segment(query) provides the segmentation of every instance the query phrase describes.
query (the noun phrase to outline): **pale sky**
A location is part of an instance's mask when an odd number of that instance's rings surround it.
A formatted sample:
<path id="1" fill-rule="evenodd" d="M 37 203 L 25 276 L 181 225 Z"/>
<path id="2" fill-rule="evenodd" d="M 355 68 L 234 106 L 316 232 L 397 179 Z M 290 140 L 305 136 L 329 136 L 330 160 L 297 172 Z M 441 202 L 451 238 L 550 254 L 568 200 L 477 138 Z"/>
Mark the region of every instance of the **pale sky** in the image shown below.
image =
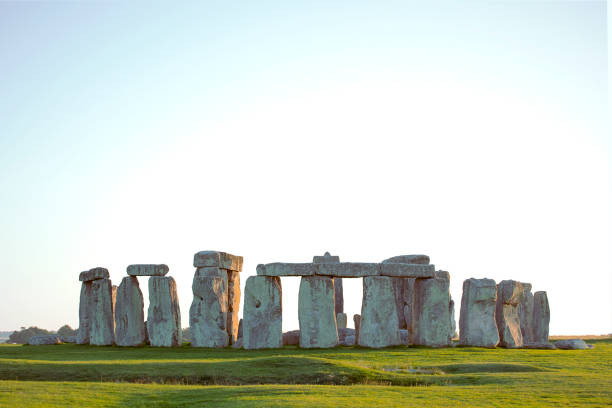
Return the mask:
<path id="1" fill-rule="evenodd" d="M 183 326 L 188 326 L 194 253 L 200 250 L 219 250 L 245 256 L 242 287 L 259 262 L 308 262 L 327 251 L 346 261 L 378 262 L 397 254 L 426 253 L 438 269 L 449 271 L 458 320 L 462 281 L 471 277 L 531 281 L 534 291 L 547 290 L 551 309 L 551 334 L 612 334 L 612 183 L 608 96 L 607 3 L 601 2 L 467 2 L 461 6 L 440 2 L 228 2 L 166 3 L 101 2 L 0 2 L 0 268 L 1 274 L 0 331 L 34 325 L 54 330 L 67 323 L 78 327 L 79 272 L 97 266 L 108 267 L 114 284 L 119 284 L 130 263 L 167 263 L 178 286 Z M 283 279 L 283 330 L 297 329 L 297 277 Z M 345 281 L 345 308 L 352 328 L 352 315 L 361 311 L 361 280 Z M 146 299 L 147 279 L 139 278 Z"/>

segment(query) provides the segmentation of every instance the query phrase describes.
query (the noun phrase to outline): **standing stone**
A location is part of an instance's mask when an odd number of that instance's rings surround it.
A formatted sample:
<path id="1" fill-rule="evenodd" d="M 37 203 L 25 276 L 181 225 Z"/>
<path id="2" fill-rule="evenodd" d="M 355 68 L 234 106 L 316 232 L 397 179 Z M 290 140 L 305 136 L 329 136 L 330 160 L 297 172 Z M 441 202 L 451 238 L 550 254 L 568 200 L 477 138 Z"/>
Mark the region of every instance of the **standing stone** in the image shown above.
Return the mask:
<path id="1" fill-rule="evenodd" d="M 347 317 L 346 313 L 337 313 L 336 316 L 336 320 L 338 329 L 343 329 L 347 328 Z"/>
<path id="2" fill-rule="evenodd" d="M 79 307 L 79 325 L 76 342 L 79 344 L 88 344 L 90 340 L 90 329 L 93 304 L 92 293 L 92 281 L 83 281 L 81 287 Z"/>
<path id="3" fill-rule="evenodd" d="M 508 348 L 517 348 L 523 346 L 523 339 L 520 327 L 520 321 L 518 313 L 518 307 L 524 297 L 524 290 L 521 283 L 513 280 L 503 280 L 497 286 L 497 295 L 496 310 L 495 314 L 500 341 L 500 346 Z"/>
<path id="4" fill-rule="evenodd" d="M 434 347 L 445 347 L 451 345 L 451 339 L 449 335 L 450 313 L 449 309 L 450 297 L 449 289 L 450 277 L 448 272 L 441 271 L 437 271 L 435 277 L 431 279 L 416 279 L 414 286 L 413 334 L 411 339 L 413 344 Z"/>
<path id="5" fill-rule="evenodd" d="M 195 347 L 225 347 L 229 345 L 229 338 L 227 329 L 228 313 L 228 282 L 226 277 L 204 277 L 194 276 L 192 287 L 194 297 L 190 310 L 190 323 L 191 345 Z"/>
<path id="6" fill-rule="evenodd" d="M 521 283 L 524 291 L 524 296 L 518 307 L 518 312 L 520 324 L 520 328 L 524 344 L 533 343 L 533 317 L 534 297 L 531 291 L 532 287 L 531 283 Z"/>
<path id="7" fill-rule="evenodd" d="M 456 329 L 455 310 L 455 303 L 451 295 L 450 299 L 449 306 L 450 321 L 449 334 L 451 340 L 455 337 L 456 333 Z"/>
<path id="8" fill-rule="evenodd" d="M 549 305 L 546 291 L 539 291 L 534 293 L 533 320 L 532 318 L 533 326 L 533 335 L 532 342 L 541 344 L 542 343 L 549 343 L 549 330 L 550 314 Z"/>
<path id="9" fill-rule="evenodd" d="M 334 283 L 332 278 L 320 276 L 306 276 L 301 278 L 298 303 L 298 314 L 300 329 L 300 347 L 305 348 L 329 348 L 338 345 L 338 336 L 334 300 Z"/>
<path id="10" fill-rule="evenodd" d="M 138 279 L 134 276 L 128 276 L 123 278 L 117 290 L 115 308 L 115 330 L 116 344 L 119 346 L 138 346 L 143 344 L 145 340 L 144 307 L 143 295 L 139 287 Z"/>
<path id="11" fill-rule="evenodd" d="M 334 284 L 334 292 L 335 314 L 342 313 L 344 312 L 344 306 L 343 289 L 342 278 L 333 278 Z M 338 264 L 340 260 L 339 256 L 331 256 L 329 252 L 325 252 L 324 256 L 313 256 L 313 263 L 318 264 L 330 264 L 328 263 Z"/>
<path id="12" fill-rule="evenodd" d="M 92 300 L 91 318 L 90 329 L 90 344 L 95 345 L 112 345 L 115 339 L 114 332 L 114 321 L 112 297 L 112 284 L 110 279 L 99 279 L 91 282 Z"/>
<path id="13" fill-rule="evenodd" d="M 393 283 L 393 278 L 384 276 L 369 276 L 363 278 L 363 295 L 359 333 L 357 340 L 360 346 L 377 348 L 401 344 Z"/>
<path id="14" fill-rule="evenodd" d="M 227 326 L 226 324 L 230 345 L 237 341 L 238 337 L 238 332 L 240 319 L 239 314 L 241 293 L 240 284 L 240 273 L 235 271 L 228 271 L 228 299 L 227 322 Z"/>
<path id="15" fill-rule="evenodd" d="M 495 312 L 497 297 L 497 289 L 494 279 L 476 279 L 472 278 L 464 281 L 459 323 L 460 327 L 459 332 L 461 345 L 492 348 L 496 347 L 499 342 L 499 334 L 495 319 Z"/>
<path id="16" fill-rule="evenodd" d="M 243 319 L 243 345 L 245 349 L 278 348 L 282 347 L 282 291 L 281 282 L 279 277 L 260 276 L 251 276 L 246 280 Z"/>
<path id="17" fill-rule="evenodd" d="M 181 346 L 182 342 L 181 315 L 175 281 L 172 277 L 160 276 L 153 276 L 149 278 L 149 305 L 147 317 L 147 328 L 150 344 L 157 347 L 176 347 Z"/>
<path id="18" fill-rule="evenodd" d="M 359 314 L 354 314 L 353 319 L 354 323 L 355 331 L 356 344 L 358 344 L 359 334 L 360 325 L 361 317 Z"/>
<path id="19" fill-rule="evenodd" d="M 410 278 L 392 277 L 392 281 L 394 288 L 394 293 L 397 317 L 398 317 L 398 329 L 407 329 L 407 320 L 405 314 L 406 306 L 410 312 L 412 304 L 410 304 L 412 296 L 411 291 L 414 285 L 414 279 Z"/>

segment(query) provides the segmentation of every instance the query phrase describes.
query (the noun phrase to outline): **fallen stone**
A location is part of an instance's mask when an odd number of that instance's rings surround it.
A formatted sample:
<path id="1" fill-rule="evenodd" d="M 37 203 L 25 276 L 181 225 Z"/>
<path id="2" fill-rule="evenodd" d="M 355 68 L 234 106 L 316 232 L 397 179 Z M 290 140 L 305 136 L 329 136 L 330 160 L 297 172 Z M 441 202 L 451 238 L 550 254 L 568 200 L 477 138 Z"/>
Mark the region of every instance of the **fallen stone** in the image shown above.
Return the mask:
<path id="1" fill-rule="evenodd" d="M 256 269 L 257 275 L 262 276 L 310 276 L 315 275 L 317 268 L 317 264 L 307 263 L 272 263 L 268 264 L 259 264 Z"/>
<path id="2" fill-rule="evenodd" d="M 357 340 L 360 346 L 376 348 L 398 345 L 401 344 L 399 329 L 399 325 L 395 303 L 395 297 L 393 285 L 393 278 L 382 276 L 368 276 L 363 279 L 363 295 L 361 315 Z"/>
<path id="3" fill-rule="evenodd" d="M 412 264 L 390 263 L 382 263 L 380 266 L 380 276 L 385 276 L 411 278 L 430 278 L 434 277 L 435 269 L 435 265 Z"/>
<path id="4" fill-rule="evenodd" d="M 347 315 L 344 313 L 337 313 L 336 316 L 336 320 L 338 329 L 345 329 L 347 326 Z"/>
<path id="5" fill-rule="evenodd" d="M 583 340 L 579 339 L 569 339 L 567 340 L 563 340 L 557 341 L 553 343 L 554 345 L 557 349 L 568 350 L 584 350 L 589 348 L 588 346 Z"/>
<path id="6" fill-rule="evenodd" d="M 534 298 L 531 292 L 532 286 L 530 283 L 521 283 L 524 291 L 524 296 L 518 306 L 518 312 L 520 324 L 520 328 L 524 343 L 534 343 L 535 341 L 533 334 L 533 314 Z"/>
<path id="7" fill-rule="evenodd" d="M 230 344 L 232 344 L 238 339 L 238 335 L 240 319 L 239 314 L 241 293 L 240 284 L 240 273 L 235 271 L 228 271 L 228 298 L 227 321 L 227 326 L 226 324 Z"/>
<path id="8" fill-rule="evenodd" d="M 450 301 L 449 284 L 450 279 L 447 272 L 442 273 L 437 273 L 436 277 L 432 279 L 416 279 L 414 286 L 413 319 L 412 344 L 433 347 L 447 347 L 452 343 L 449 331 L 450 319 L 449 305 Z"/>
<path id="9" fill-rule="evenodd" d="M 557 348 L 552 344 L 548 343 L 527 343 L 523 345 L 523 348 L 528 349 L 553 349 Z"/>
<path id="10" fill-rule="evenodd" d="M 497 288 L 494 279 L 476 279 L 472 278 L 464 281 L 459 323 L 460 345 L 493 348 L 497 346 L 499 342 L 499 334 L 495 318 L 495 314 L 497 297 Z"/>
<path id="11" fill-rule="evenodd" d="M 316 274 L 321 276 L 342 277 L 354 277 L 352 278 L 371 276 L 378 276 L 380 272 L 380 264 L 374 263 L 356 263 L 344 262 L 342 263 L 334 263 L 318 264 L 318 270 Z"/>
<path id="12" fill-rule="evenodd" d="M 523 346 L 523 339 L 520 327 L 520 321 L 518 313 L 518 306 L 524 298 L 524 290 L 521 283 L 513 280 L 503 280 L 497 286 L 497 299 L 495 316 L 500 340 L 499 345 L 508 348 L 519 348 Z"/>
<path id="13" fill-rule="evenodd" d="M 355 336 L 358 342 L 359 335 L 359 332 L 361 317 L 359 314 L 354 314 L 353 318 L 355 330 Z"/>
<path id="14" fill-rule="evenodd" d="M 77 344 L 89 344 L 90 336 L 91 317 L 93 308 L 92 287 L 91 281 L 83 281 L 81 285 L 79 308 L 79 326 L 77 336 Z"/>
<path id="15" fill-rule="evenodd" d="M 261 276 L 251 276 L 246 280 L 243 317 L 243 345 L 245 349 L 277 348 L 282 347 L 282 289 L 279 277 Z"/>
<path id="16" fill-rule="evenodd" d="M 352 328 L 344 328 L 340 329 L 339 327 L 338 331 L 338 335 L 339 341 L 340 341 L 344 340 L 347 336 L 355 336 L 356 332 L 356 330 Z"/>
<path id="17" fill-rule="evenodd" d="M 326 253 L 322 256 L 314 256 L 313 259 L 313 263 L 318 263 L 316 264 L 325 263 L 337 263 L 341 262 L 339 256 L 331 256 L 329 252 L 324 252 Z"/>
<path id="18" fill-rule="evenodd" d="M 90 326 L 90 339 L 89 343 L 93 345 L 112 345 L 115 339 L 114 332 L 114 316 L 113 311 L 112 284 L 110 279 L 99 279 L 92 281 L 92 302 Z"/>
<path id="19" fill-rule="evenodd" d="M 61 336 L 51 334 L 53 335 L 43 335 L 33 336 L 28 340 L 28 344 L 31 345 L 52 345 L 61 344 L 62 342 Z"/>
<path id="20" fill-rule="evenodd" d="M 283 344 L 284 346 L 289 345 L 299 345 L 300 330 L 294 330 L 287 332 L 283 333 Z"/>
<path id="21" fill-rule="evenodd" d="M 162 264 L 135 264 L 127 266 L 127 274 L 131 276 L 164 276 L 168 273 L 169 269 L 168 265 Z"/>
<path id="22" fill-rule="evenodd" d="M 346 336 L 342 341 L 339 341 L 339 344 L 345 346 L 354 346 L 356 343 L 356 337 L 353 335 L 348 335 L 350 336 Z"/>
<path id="23" fill-rule="evenodd" d="M 78 336 L 60 336 L 62 342 L 65 343 L 76 343 L 77 337 Z"/>
<path id="24" fill-rule="evenodd" d="M 242 271 L 243 263 L 243 257 L 234 255 L 228 253 L 216 251 L 200 251 L 194 255 L 194 260 L 193 267 L 217 267 L 238 272 Z"/>
<path id="25" fill-rule="evenodd" d="M 223 277 L 196 277 L 193 278 L 192 289 L 194 297 L 190 309 L 190 323 L 191 345 L 194 347 L 225 347 L 229 345 L 229 337 L 226 325 L 228 319 L 227 315 L 228 307 L 228 285 L 227 278 Z"/>
<path id="26" fill-rule="evenodd" d="M 216 277 L 214 276 L 223 277 L 228 277 L 228 271 L 229 270 L 216 267 L 197 267 L 194 276 L 201 277 Z"/>
<path id="27" fill-rule="evenodd" d="M 142 293 L 139 287 L 138 279 L 134 276 L 123 277 L 116 294 L 115 313 L 115 341 L 118 346 L 138 346 L 144 344 L 145 338 L 144 311 L 144 302 Z"/>
<path id="28" fill-rule="evenodd" d="M 298 303 L 298 314 L 300 329 L 300 342 L 299 344 L 301 348 L 329 348 L 338 345 L 338 334 L 336 320 L 334 300 L 334 288 L 333 281 L 330 277 L 316 276 L 306 276 L 301 278 Z"/>
<path id="29" fill-rule="evenodd" d="M 148 286 L 149 292 L 149 305 L 147 317 L 147 329 L 150 345 L 157 347 L 180 347 L 182 342 L 181 315 L 175 280 L 171 277 L 153 276 L 149 278 Z"/>
<path id="30" fill-rule="evenodd" d="M 400 335 L 401 343 L 407 346 L 409 346 L 411 341 L 409 331 L 405 329 L 400 329 Z"/>
<path id="31" fill-rule="evenodd" d="M 532 330 L 532 341 L 538 343 L 547 343 L 549 339 L 549 334 L 550 312 L 548 299 L 546 291 L 539 291 L 534 293 L 533 301 Z"/>
<path id="32" fill-rule="evenodd" d="M 86 282 L 101 279 L 106 279 L 110 277 L 108 270 L 105 268 L 100 267 L 96 267 L 89 270 L 81 272 L 79 276 L 79 281 Z"/>
<path id="33" fill-rule="evenodd" d="M 425 255 L 401 255 L 390 258 L 386 259 L 381 263 L 394 263 L 415 264 L 429 264 L 430 260 L 429 256 Z"/>

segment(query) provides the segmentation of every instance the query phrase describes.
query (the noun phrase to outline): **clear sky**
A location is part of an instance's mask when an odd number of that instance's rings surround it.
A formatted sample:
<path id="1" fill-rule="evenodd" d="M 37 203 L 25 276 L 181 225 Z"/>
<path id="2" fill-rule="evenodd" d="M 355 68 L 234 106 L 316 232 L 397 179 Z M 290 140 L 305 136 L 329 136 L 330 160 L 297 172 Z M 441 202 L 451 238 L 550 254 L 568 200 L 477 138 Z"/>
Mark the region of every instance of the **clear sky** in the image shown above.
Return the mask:
<path id="1" fill-rule="evenodd" d="M 459 306 L 462 282 L 469 277 L 524 280 L 550 296 L 552 334 L 612 333 L 612 199 L 608 94 L 607 8 L 605 2 L 466 2 L 461 6 L 440 2 L 222 2 L 164 3 L 102 2 L 0 2 L 0 331 L 35 325 L 54 330 L 66 323 L 78 326 L 79 272 L 95 266 L 107 266 L 114 284 L 119 284 L 129 263 L 167 263 L 178 286 L 183 325 L 187 327 L 195 251 L 215 249 L 245 256 L 242 286 L 259 262 L 307 262 L 328 250 L 345 261 L 377 262 L 393 255 L 427 253 L 438 268 L 451 272 L 451 293 Z M 283 278 L 284 330 L 297 328 L 297 278 Z M 345 282 L 346 312 L 360 313 L 361 281 Z M 147 297 L 145 277 L 139 280 Z"/>

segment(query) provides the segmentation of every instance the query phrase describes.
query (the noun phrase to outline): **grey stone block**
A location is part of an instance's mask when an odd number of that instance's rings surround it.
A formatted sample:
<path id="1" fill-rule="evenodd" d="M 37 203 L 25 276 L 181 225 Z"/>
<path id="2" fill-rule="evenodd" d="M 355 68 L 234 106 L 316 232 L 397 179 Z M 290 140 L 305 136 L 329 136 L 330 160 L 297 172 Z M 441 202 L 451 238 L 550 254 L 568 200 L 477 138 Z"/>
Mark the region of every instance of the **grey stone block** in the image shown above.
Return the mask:
<path id="1" fill-rule="evenodd" d="M 228 253 L 217 251 L 200 251 L 194 255 L 193 267 L 217 267 L 238 272 L 242 271 L 243 263 L 243 257 L 234 255 Z"/>
<path id="2" fill-rule="evenodd" d="M 131 276 L 165 276 L 169 271 L 169 267 L 164 264 L 132 264 L 127 267 L 127 274 Z"/>

